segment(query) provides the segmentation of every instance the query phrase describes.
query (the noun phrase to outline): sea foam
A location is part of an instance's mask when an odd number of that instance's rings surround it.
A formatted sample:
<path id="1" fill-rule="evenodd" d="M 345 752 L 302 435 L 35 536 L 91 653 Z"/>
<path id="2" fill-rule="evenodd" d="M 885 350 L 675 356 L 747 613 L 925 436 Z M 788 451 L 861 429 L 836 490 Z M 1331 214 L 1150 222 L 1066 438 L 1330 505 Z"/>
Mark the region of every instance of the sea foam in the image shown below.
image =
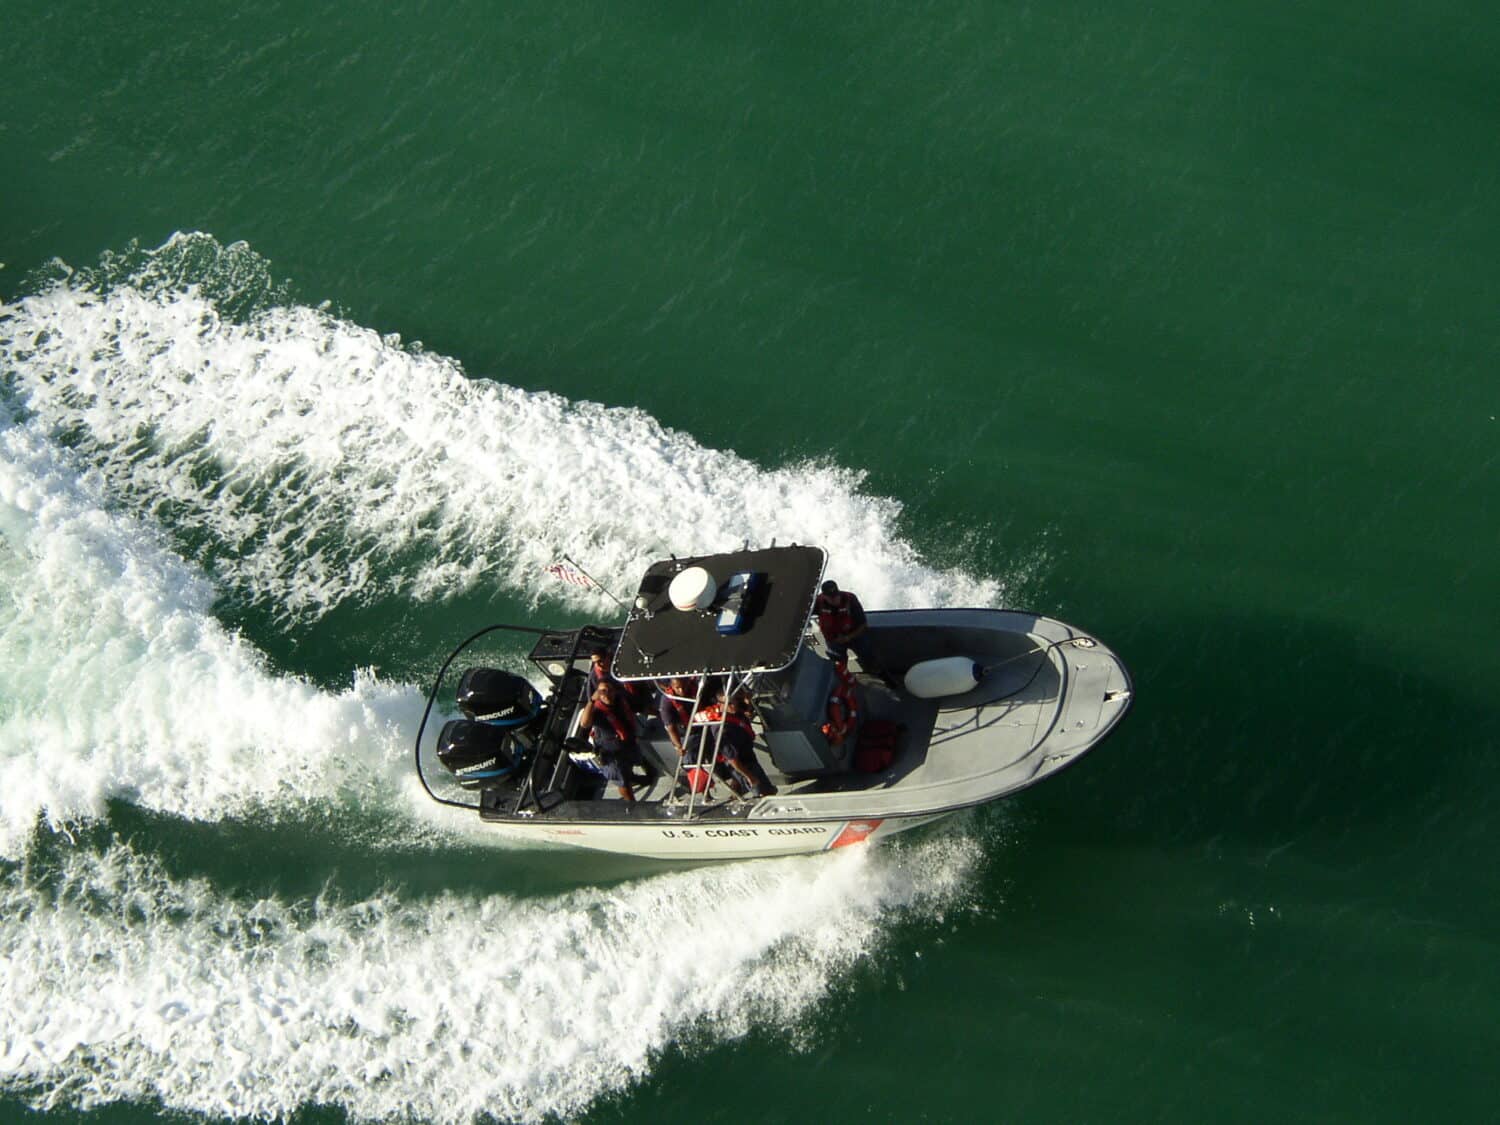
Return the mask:
<path id="1" fill-rule="evenodd" d="M 287 1119 L 307 1105 L 336 1105 L 353 1120 L 454 1122 L 565 1118 L 644 1077 L 672 1043 L 719 1042 L 758 1027 L 785 1034 L 904 918 L 929 916 L 963 900 L 984 849 L 961 830 L 879 848 L 716 867 L 532 899 L 454 892 L 298 899 L 233 895 L 202 879 L 173 877 L 139 842 L 57 849 L 0 866 L 0 1089 L 41 1109 L 145 1101 L 214 1118 Z M 275 673 L 251 645 L 227 633 L 210 614 L 213 590 L 202 574 L 171 552 L 150 522 L 106 509 L 101 474 L 79 469 L 30 422 L 0 431 L 0 563 L 6 582 L 0 649 L 10 686 L 0 733 L 0 802 L 7 849 L 16 854 L 37 811 L 59 823 L 95 813 L 110 795 L 181 815 L 214 818 L 260 803 L 284 807 L 370 789 L 383 801 L 401 787 L 416 693 L 369 678 L 338 694 Z"/>
<path id="2" fill-rule="evenodd" d="M 407 760 L 420 697 L 416 688 L 357 673 L 350 688 L 333 692 L 280 672 L 214 613 L 226 594 L 291 622 L 315 620 L 342 602 L 440 598 L 493 582 L 518 595 L 535 591 L 537 569 L 569 551 L 620 590 L 652 555 L 789 539 L 829 546 L 832 573 L 877 606 L 998 602 L 1009 580 L 934 569 L 898 533 L 899 503 L 862 492 L 860 474 L 826 464 L 761 467 L 665 428 L 648 416 L 468 378 L 454 361 L 403 346 L 322 310 L 256 298 L 266 267 L 248 250 L 186 235 L 90 274 L 59 267 L 56 280 L 0 312 L 0 859 L 0 1086 L 42 1107 L 142 1100 L 217 1117 L 287 1118 L 305 1105 L 334 1105 L 356 1120 L 564 1119 L 645 1075 L 670 1043 L 796 1023 L 904 917 L 928 915 L 962 899 L 985 849 L 962 828 L 870 850 L 715 867 L 536 899 L 457 893 L 254 900 L 166 871 L 144 841 L 63 849 L 45 865 L 28 845 L 39 817 L 57 826 L 100 815 L 111 798 L 196 820 L 367 800 L 406 831 L 447 825 L 415 791 Z M 597 610 L 602 604 L 557 585 L 539 588 Z"/>
<path id="3" fill-rule="evenodd" d="M 406 902 L 391 894 L 353 902 L 230 899 L 203 880 L 174 878 L 127 845 L 70 853 L 45 877 L 14 869 L 0 885 L 0 1083 L 41 1107 L 149 1100 L 202 1115 L 282 1119 L 308 1104 L 339 1106 L 354 1120 L 470 1121 L 568 1119 L 600 1096 L 641 1079 L 672 1041 L 733 1038 L 757 1026 L 786 1031 L 830 991 L 844 969 L 876 948 L 897 918 L 961 904 L 981 855 L 973 839 L 950 833 L 903 845 L 665 874 L 607 890 L 588 888 L 542 900 L 445 894 Z"/>
<path id="4" fill-rule="evenodd" d="M 538 578 L 541 568 L 570 552 L 612 590 L 628 590 L 651 558 L 781 540 L 821 544 L 830 551 L 830 572 L 875 608 L 931 604 L 997 604 L 1019 578 L 935 570 L 899 533 L 900 503 L 862 490 L 863 474 L 822 462 L 760 467 L 730 452 L 708 449 L 637 409 L 608 407 L 468 377 L 455 360 L 410 347 L 317 308 L 273 302 L 285 295 L 264 283 L 269 270 L 242 244 L 224 248 L 205 235 L 181 235 L 154 251 L 134 253 L 84 273 L 57 266 L 53 282 L 0 311 L 0 361 L 23 408 L 103 475 L 113 496 L 158 520 L 205 565 L 224 591 L 287 618 L 314 619 L 347 599 L 369 600 L 397 595 L 422 601 L 492 583 L 519 595 L 570 596 L 597 607 L 607 603 Z M 247 275 L 274 300 L 257 305 L 244 297 Z"/>
<path id="5" fill-rule="evenodd" d="M 212 614 L 213 588 L 200 572 L 171 551 L 151 523 L 109 509 L 99 473 L 82 472 L 30 422 L 0 429 L 0 674 L 5 678 L 0 710 L 0 857 L 19 854 L 41 814 L 54 826 L 101 815 L 111 797 L 193 819 L 216 819 L 264 806 L 334 797 L 379 799 L 401 790 L 420 697 L 415 689 L 360 674 L 348 690 L 331 694 L 292 676 L 277 675 L 253 646 L 223 628 Z"/>

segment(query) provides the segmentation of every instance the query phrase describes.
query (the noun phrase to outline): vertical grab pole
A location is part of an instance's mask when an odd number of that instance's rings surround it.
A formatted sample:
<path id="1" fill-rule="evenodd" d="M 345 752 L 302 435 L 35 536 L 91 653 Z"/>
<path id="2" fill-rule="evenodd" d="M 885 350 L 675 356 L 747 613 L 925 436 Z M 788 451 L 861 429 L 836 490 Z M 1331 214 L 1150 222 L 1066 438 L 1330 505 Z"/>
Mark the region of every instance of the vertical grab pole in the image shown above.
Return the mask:
<path id="1" fill-rule="evenodd" d="M 674 794 L 680 781 L 692 735 L 693 726 L 691 720 L 692 714 L 696 714 L 701 698 L 703 687 L 703 678 L 699 676 L 699 682 L 693 705 L 692 712 L 683 732 L 684 748 L 677 761 L 672 781 L 672 790 Z"/>
<path id="2" fill-rule="evenodd" d="M 698 743 L 694 765 L 701 770 L 702 766 L 703 735 L 706 733 L 702 725 L 696 724 L 694 720 L 701 706 L 704 692 L 708 679 L 707 675 L 699 675 L 692 713 L 689 719 L 685 733 L 686 748 L 679 761 L 679 772 L 687 760 L 688 755 L 692 750 L 694 735 L 698 737 Z M 697 792 L 690 780 L 687 816 L 690 820 L 694 815 Z M 709 785 L 705 784 L 705 796 Z"/>

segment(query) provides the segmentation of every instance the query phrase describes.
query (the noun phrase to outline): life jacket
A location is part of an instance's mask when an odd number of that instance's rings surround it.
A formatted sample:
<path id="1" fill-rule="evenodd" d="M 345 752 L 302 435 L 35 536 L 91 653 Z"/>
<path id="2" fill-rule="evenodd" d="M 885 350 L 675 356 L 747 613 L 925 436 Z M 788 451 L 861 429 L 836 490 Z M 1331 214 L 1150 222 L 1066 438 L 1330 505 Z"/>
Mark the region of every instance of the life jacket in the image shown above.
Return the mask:
<path id="1" fill-rule="evenodd" d="M 677 723 L 685 728 L 693 720 L 692 703 L 664 694 L 671 712 L 675 716 Z"/>
<path id="2" fill-rule="evenodd" d="M 593 703 L 592 722 L 594 730 L 598 729 L 597 719 L 601 715 L 607 720 L 619 741 L 623 743 L 632 743 L 635 739 L 634 722 L 626 715 L 617 714 L 616 709 L 619 705 L 619 700 L 614 700 L 608 706 L 597 702 Z"/>
<path id="3" fill-rule="evenodd" d="M 675 695 L 666 687 L 661 687 L 660 691 L 662 696 L 667 702 L 678 723 L 686 729 L 693 719 L 693 706 L 694 700 Z M 695 683 L 690 689 L 696 694 L 699 689 Z"/>
<path id="4" fill-rule="evenodd" d="M 693 718 L 693 723 L 701 727 L 717 725 L 723 720 L 726 728 L 724 737 L 726 744 L 730 736 L 728 728 L 733 728 L 746 736 L 749 744 L 753 745 L 754 729 L 748 717 L 737 713 L 731 712 L 726 715 L 723 706 L 717 702 L 699 710 Z M 710 747 L 714 744 L 714 736 L 710 733 Z"/>
<path id="5" fill-rule="evenodd" d="M 826 639 L 844 635 L 852 630 L 854 625 L 851 596 L 846 590 L 833 595 L 820 595 L 819 608 L 817 614 L 820 631 Z"/>
<path id="6" fill-rule="evenodd" d="M 834 683 L 827 707 L 827 720 L 822 727 L 822 732 L 832 745 L 839 745 L 854 733 L 858 722 L 858 707 L 854 681 L 844 665 L 836 663 Z"/>
<path id="7" fill-rule="evenodd" d="M 853 763 L 856 770 L 867 773 L 879 773 L 890 767 L 894 761 L 903 728 L 890 720 L 871 719 L 866 721 L 860 732 Z"/>
<path id="8" fill-rule="evenodd" d="M 726 719 L 726 712 L 723 704 L 715 702 L 702 708 L 693 716 L 692 721 L 695 725 L 716 724 Z M 731 711 L 727 715 L 727 724 L 737 727 L 753 736 L 754 729 L 749 717 L 741 712 Z"/>
<path id="9" fill-rule="evenodd" d="M 738 736 L 743 736 L 743 742 L 738 748 L 743 751 L 749 751 L 753 746 L 755 735 L 753 726 L 748 716 L 730 710 L 726 716 L 724 738 L 725 744 L 734 745 L 730 740 Z"/>
<path id="10" fill-rule="evenodd" d="M 590 667 L 588 685 L 591 694 L 601 682 L 607 680 L 617 696 L 621 696 L 632 712 L 641 712 L 649 706 L 650 696 L 640 681 L 623 681 L 617 678 L 613 672 L 611 661 L 607 658 L 599 665 Z"/>

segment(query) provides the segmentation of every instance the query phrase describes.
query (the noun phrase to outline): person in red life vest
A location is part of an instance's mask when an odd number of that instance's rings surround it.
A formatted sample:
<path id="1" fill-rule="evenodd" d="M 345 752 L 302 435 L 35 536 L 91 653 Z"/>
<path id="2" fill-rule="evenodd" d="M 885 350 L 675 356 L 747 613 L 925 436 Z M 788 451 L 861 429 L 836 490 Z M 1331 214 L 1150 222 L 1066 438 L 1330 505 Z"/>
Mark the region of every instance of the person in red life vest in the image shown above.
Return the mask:
<path id="1" fill-rule="evenodd" d="M 865 612 L 858 598 L 851 592 L 841 591 L 833 580 L 823 582 L 814 606 L 819 626 L 831 656 L 841 664 L 846 662 L 848 652 L 852 649 L 859 659 L 861 670 L 873 674 L 879 674 L 868 634 L 868 626 Z"/>
<path id="2" fill-rule="evenodd" d="M 741 782 L 737 787 L 731 774 L 725 779 L 738 793 L 746 783 L 753 786 L 757 796 L 774 796 L 777 791 L 754 753 L 754 728 L 750 723 L 750 698 L 740 690 L 733 699 L 725 700 L 720 690 L 718 702 L 699 711 L 699 720 L 709 723 L 708 735 L 709 745 L 718 744 L 718 765 L 726 766 L 738 775 Z M 723 737 L 714 729 L 721 717 L 724 721 Z"/>
<path id="3" fill-rule="evenodd" d="M 779 789 L 769 780 L 754 751 L 755 732 L 751 721 L 752 708 L 748 696 L 741 692 L 725 703 L 726 719 L 722 740 L 719 746 L 720 758 L 743 777 L 754 784 L 758 797 L 775 796 Z"/>
<path id="4" fill-rule="evenodd" d="M 691 748 L 693 758 L 682 763 L 690 772 L 696 768 L 699 743 L 688 739 L 700 682 L 695 678 L 673 677 L 659 685 L 658 716 L 667 735 L 680 758 L 686 759 Z M 707 781 L 696 783 L 691 776 L 687 780 L 690 785 L 697 784 L 700 792 Z"/>
<path id="5" fill-rule="evenodd" d="M 699 709 L 693 714 L 688 731 L 683 737 L 684 748 L 681 752 L 684 764 L 691 773 L 697 772 L 707 764 L 711 757 L 712 773 L 722 781 L 738 796 L 744 796 L 744 786 L 722 756 L 715 756 L 713 748 L 718 740 L 718 730 L 723 714 L 722 703 L 714 702 Z M 701 792 L 702 782 L 693 781 L 694 788 Z"/>
<path id="6" fill-rule="evenodd" d="M 760 796 L 770 796 L 778 792 L 754 756 L 754 729 L 750 722 L 748 701 L 740 699 L 726 705 L 721 691 L 716 702 L 698 711 L 694 718 L 696 727 L 687 753 L 696 757 L 699 733 L 707 739 L 707 746 L 718 750 L 714 766 L 715 774 L 739 796 L 744 796 L 752 784 Z M 722 737 L 719 728 L 722 720 Z"/>
<path id="7" fill-rule="evenodd" d="M 854 681 L 843 665 L 836 665 L 834 684 L 829 699 L 827 710 L 827 720 L 820 729 L 831 745 L 838 746 L 856 733 L 858 722 L 858 707 Z"/>
<path id="8" fill-rule="evenodd" d="M 685 751 L 685 739 L 692 715 L 697 693 L 697 683 L 682 677 L 671 677 L 661 689 L 658 701 L 658 715 L 667 735 L 680 757 Z"/>
<path id="9" fill-rule="evenodd" d="M 606 676 L 602 678 L 583 708 L 579 718 L 579 729 L 588 731 L 599 758 L 605 778 L 616 786 L 622 798 L 631 802 L 636 799 L 630 781 L 631 768 L 637 766 L 644 768 L 644 760 L 637 744 L 635 718 L 619 685 Z"/>

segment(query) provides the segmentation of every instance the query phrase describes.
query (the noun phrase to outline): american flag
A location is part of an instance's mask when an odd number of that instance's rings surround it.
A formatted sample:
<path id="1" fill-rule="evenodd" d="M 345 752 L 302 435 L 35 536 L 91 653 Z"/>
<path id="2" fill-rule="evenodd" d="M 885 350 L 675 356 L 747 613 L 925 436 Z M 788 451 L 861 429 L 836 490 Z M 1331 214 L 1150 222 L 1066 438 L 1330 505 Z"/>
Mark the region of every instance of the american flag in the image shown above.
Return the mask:
<path id="1" fill-rule="evenodd" d="M 589 577 L 567 561 L 560 561 L 545 567 L 545 572 L 564 582 L 587 589 L 592 589 L 596 585 Z"/>

